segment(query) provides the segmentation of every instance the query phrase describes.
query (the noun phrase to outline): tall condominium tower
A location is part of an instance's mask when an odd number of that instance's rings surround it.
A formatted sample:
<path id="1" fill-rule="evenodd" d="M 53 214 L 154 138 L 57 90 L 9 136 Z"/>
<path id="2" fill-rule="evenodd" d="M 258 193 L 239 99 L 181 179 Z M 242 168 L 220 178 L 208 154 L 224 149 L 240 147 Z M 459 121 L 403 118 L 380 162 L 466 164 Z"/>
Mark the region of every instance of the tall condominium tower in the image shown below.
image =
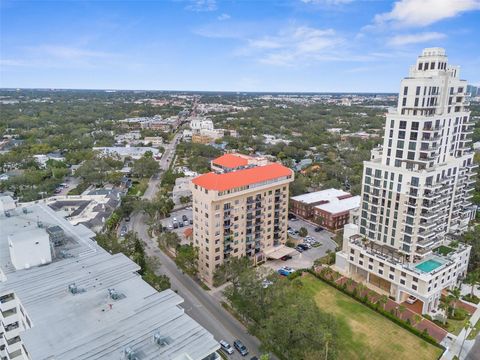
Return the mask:
<path id="1" fill-rule="evenodd" d="M 386 291 L 400 301 L 411 295 L 417 297 L 423 304 L 423 313 L 436 309 L 441 290 L 455 285 L 458 277 L 465 274 L 470 248 L 465 246 L 445 247 L 453 238 L 465 230 L 475 211 L 469 202 L 474 182 L 473 154 L 470 148 L 471 128 L 466 90 L 467 82 L 459 78 L 459 67 L 448 65 L 445 50 L 440 48 L 429 48 L 424 50 L 401 83 L 397 108 L 387 114 L 383 145 L 372 151 L 371 160 L 364 163 L 361 212 L 359 225 L 348 225 L 345 231 L 343 249 L 337 256 L 337 265 L 346 272 L 359 277 Z"/>

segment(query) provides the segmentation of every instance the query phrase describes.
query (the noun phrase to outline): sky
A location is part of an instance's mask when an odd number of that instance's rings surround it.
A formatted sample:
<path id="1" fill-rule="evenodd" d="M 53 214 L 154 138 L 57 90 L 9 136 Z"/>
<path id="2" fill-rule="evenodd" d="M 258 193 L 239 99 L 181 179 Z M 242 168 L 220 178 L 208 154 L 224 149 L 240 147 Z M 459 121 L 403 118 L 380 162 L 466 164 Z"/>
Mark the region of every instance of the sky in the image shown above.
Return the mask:
<path id="1" fill-rule="evenodd" d="M 450 63 L 461 66 L 461 77 L 471 84 L 480 85 L 480 0 L 231 0 L 69 1 L 0 0 L 0 87 L 18 88 L 123 89 L 217 91 L 334 92 L 398 92 L 400 82 L 424 47 L 445 47 Z"/>

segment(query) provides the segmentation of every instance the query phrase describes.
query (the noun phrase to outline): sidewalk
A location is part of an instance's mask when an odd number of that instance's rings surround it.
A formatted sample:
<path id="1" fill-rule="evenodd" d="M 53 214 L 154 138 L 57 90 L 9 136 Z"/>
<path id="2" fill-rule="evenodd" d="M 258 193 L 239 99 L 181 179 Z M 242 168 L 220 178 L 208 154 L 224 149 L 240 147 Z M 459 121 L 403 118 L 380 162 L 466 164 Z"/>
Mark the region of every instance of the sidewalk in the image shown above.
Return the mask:
<path id="1" fill-rule="evenodd" d="M 441 344 L 448 348 L 447 349 L 442 358 L 442 360 L 451 360 L 455 355 L 461 359 L 466 359 L 467 355 L 475 343 L 475 339 L 471 340 L 465 340 L 461 354 L 460 353 L 462 343 L 470 333 L 471 329 L 465 329 L 464 327 L 458 336 L 451 335 L 444 340 Z M 477 305 L 476 309 L 469 321 L 474 326 L 480 318 L 480 306 Z M 449 340 L 449 337 L 453 337 L 453 340 Z"/>

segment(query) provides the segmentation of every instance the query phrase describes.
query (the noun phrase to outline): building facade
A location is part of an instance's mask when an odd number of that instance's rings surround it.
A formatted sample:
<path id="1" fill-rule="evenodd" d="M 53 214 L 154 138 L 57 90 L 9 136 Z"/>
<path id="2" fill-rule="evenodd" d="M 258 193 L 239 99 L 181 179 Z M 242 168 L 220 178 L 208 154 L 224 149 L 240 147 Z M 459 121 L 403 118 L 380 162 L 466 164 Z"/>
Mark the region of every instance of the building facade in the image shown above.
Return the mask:
<path id="1" fill-rule="evenodd" d="M 194 223 L 193 244 L 199 248 L 199 259 L 198 264 L 199 274 L 206 283 L 212 284 L 214 271 L 231 257 L 250 257 L 254 263 L 262 262 L 278 249 L 285 248 L 283 244 L 287 241 L 287 224 L 289 183 L 293 181 L 294 174 L 291 170 L 277 163 L 271 163 L 263 166 L 252 166 L 248 168 L 225 172 L 218 171 L 201 175 L 192 180 L 193 214 Z"/>
<path id="2" fill-rule="evenodd" d="M 316 206 L 328 203 L 332 201 L 336 201 L 346 199 L 351 197 L 351 194 L 342 190 L 332 188 L 328 189 L 319 191 L 295 196 L 290 199 L 291 203 L 291 212 L 305 219 L 314 220 L 315 214 L 315 208 Z"/>
<path id="3" fill-rule="evenodd" d="M 351 196 L 347 198 L 338 199 L 336 198 L 327 203 L 322 204 L 314 207 L 314 222 L 323 227 L 324 227 L 333 232 L 343 229 L 345 224 L 349 223 L 351 212 L 359 209 L 361 196 Z"/>
<path id="4" fill-rule="evenodd" d="M 44 204 L 12 205 L 11 199 L 0 197 L 0 237 L 0 359 L 11 360 L 53 359 L 72 360 L 84 359 L 95 360 L 139 359 L 144 358 L 169 359 L 219 360 L 219 344 L 209 332 L 187 315 L 181 305 L 184 300 L 170 289 L 158 292 L 143 280 L 138 273 L 140 267 L 122 253 L 112 255 L 93 241 L 95 234 L 81 224 L 74 226 L 61 215 Z"/>
<path id="5" fill-rule="evenodd" d="M 398 301 L 402 301 L 411 294 L 423 302 L 423 312 L 436 310 L 442 289 L 454 286 L 459 278 L 465 275 L 470 248 L 466 246 L 448 247 L 450 240 L 465 231 L 473 210 L 469 201 L 474 183 L 475 169 L 470 141 L 472 129 L 466 96 L 466 81 L 460 79 L 458 66 L 448 66 L 445 50 L 440 48 L 430 48 L 424 50 L 401 83 L 397 109 L 387 113 L 383 145 L 373 150 L 371 160 L 364 163 L 362 199 L 358 226 L 352 225 L 345 231 L 343 249 L 337 255 L 337 266 L 346 273 L 359 276 L 367 282 L 381 284 L 382 288 Z"/>

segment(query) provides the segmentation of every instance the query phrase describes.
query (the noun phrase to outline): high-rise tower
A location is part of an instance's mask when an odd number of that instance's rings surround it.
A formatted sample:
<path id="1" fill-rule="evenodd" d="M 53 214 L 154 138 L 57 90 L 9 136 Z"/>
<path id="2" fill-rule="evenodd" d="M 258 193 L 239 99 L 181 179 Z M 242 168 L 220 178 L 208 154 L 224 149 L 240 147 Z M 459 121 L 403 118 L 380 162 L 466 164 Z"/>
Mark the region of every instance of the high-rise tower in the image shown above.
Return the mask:
<path id="1" fill-rule="evenodd" d="M 400 302 L 405 295 L 414 295 L 424 302 L 424 312 L 436 308 L 437 302 L 427 294 L 453 285 L 467 267 L 469 247 L 452 248 L 446 260 L 438 250 L 441 245 L 447 245 L 452 237 L 464 231 L 474 214 L 474 210 L 469 202 L 474 183 L 473 153 L 470 148 L 470 136 L 472 132 L 466 95 L 467 81 L 459 79 L 459 66 L 448 66 L 445 50 L 440 48 L 429 48 L 424 50 L 401 83 L 397 109 L 387 113 L 383 145 L 372 151 L 371 160 L 364 163 L 361 213 L 359 224 L 349 226 L 345 231 L 343 250 L 337 256 L 337 264 L 347 272 L 364 275 L 366 281 L 372 282 L 388 291 Z M 375 254 L 399 266 L 400 274 L 396 274 L 397 266 L 386 266 L 369 259 L 361 265 L 350 245 L 355 243 Z M 443 269 L 449 270 L 450 274 L 436 286 L 435 277 L 427 279 L 429 274 L 436 274 Z M 419 274 L 427 280 L 424 291 L 420 291 Z M 451 273 L 450 263 L 454 263 L 455 275 Z M 453 258 L 461 259 L 461 263 L 456 263 Z M 405 269 L 414 273 L 409 277 Z"/>

